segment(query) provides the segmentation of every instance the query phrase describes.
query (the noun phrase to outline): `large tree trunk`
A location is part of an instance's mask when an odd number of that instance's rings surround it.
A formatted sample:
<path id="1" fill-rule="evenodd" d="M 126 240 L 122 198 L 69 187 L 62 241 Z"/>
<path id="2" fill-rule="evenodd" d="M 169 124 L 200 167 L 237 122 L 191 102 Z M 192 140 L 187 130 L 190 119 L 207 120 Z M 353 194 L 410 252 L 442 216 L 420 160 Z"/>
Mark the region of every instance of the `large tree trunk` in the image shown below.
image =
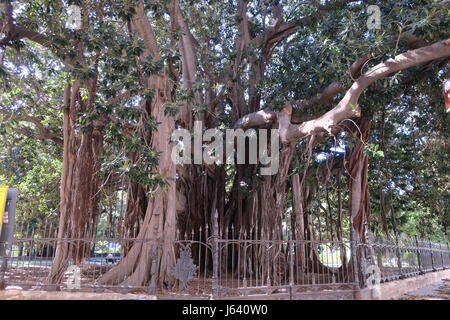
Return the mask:
<path id="1" fill-rule="evenodd" d="M 165 116 L 163 106 L 166 98 L 165 85 L 167 78 L 164 74 L 153 78 L 150 84 L 157 92 L 155 99 L 152 103 L 152 115 L 159 124 L 158 131 L 152 135 L 152 146 L 157 152 L 161 152 L 159 160 L 158 171 L 167 181 L 165 188 L 158 187 L 153 196 L 149 198 L 144 220 L 134 243 L 128 253 L 119 264 L 98 280 L 100 284 L 118 284 L 138 286 L 145 286 L 149 285 L 154 288 L 159 285 L 172 283 L 173 278 L 170 274 L 170 267 L 175 264 L 174 248 L 176 215 L 175 177 L 176 173 L 175 166 L 171 158 L 172 145 L 167 143 L 174 128 L 174 120 Z"/>
<path id="2" fill-rule="evenodd" d="M 96 129 L 81 133 L 77 135 L 76 130 L 76 108 L 86 103 L 80 98 L 80 81 L 75 81 L 74 85 L 66 88 L 65 95 L 63 132 L 64 138 L 64 145 L 63 164 L 60 189 L 60 216 L 56 254 L 48 280 L 51 283 L 60 283 L 67 268 L 69 259 L 76 265 L 80 264 L 90 251 L 90 243 L 82 241 L 68 242 L 67 239 L 86 239 L 92 236 L 97 211 L 99 182 L 97 175 L 99 168 L 99 161 L 103 143 L 101 133 Z M 86 108 L 93 107 L 89 103 Z"/>
<path id="3" fill-rule="evenodd" d="M 223 222 L 225 199 L 225 167 L 221 165 L 196 164 L 177 166 L 178 177 L 177 182 L 177 226 L 180 239 L 203 241 L 212 235 L 211 215 L 217 211 L 219 215 L 219 220 Z M 217 81 L 210 79 L 211 88 L 207 89 L 203 92 L 195 89 L 199 72 L 197 56 L 200 55 L 193 36 L 188 25 L 187 21 L 184 17 L 178 0 L 173 0 L 170 7 L 172 27 L 174 32 L 181 30 L 182 34 L 179 39 L 178 44 L 181 60 L 181 68 L 182 80 L 182 88 L 191 94 L 192 98 L 181 102 L 181 110 L 177 117 L 177 126 L 188 130 L 192 129 L 194 121 L 201 121 L 204 129 L 216 128 L 218 124 L 216 117 L 216 108 L 219 103 L 213 88 Z M 203 272 L 207 272 L 211 267 L 212 256 L 199 255 L 199 249 L 195 243 L 192 248 L 192 255 L 196 264 L 201 266 Z M 211 112 L 200 112 L 193 114 L 193 107 L 203 105 L 211 107 Z M 199 261 L 205 259 L 207 261 Z"/>
<path id="4" fill-rule="evenodd" d="M 371 124 L 371 119 L 365 114 L 357 121 L 357 125 L 351 131 L 358 141 L 350 153 L 348 163 L 348 180 L 350 196 L 349 201 L 350 234 L 350 238 L 354 245 L 367 242 L 365 229 L 369 227 L 370 213 L 370 202 L 368 182 L 368 157 L 365 153 L 365 146 L 368 140 Z M 366 248 L 355 246 L 356 263 L 359 269 L 358 275 L 360 284 L 364 281 L 363 274 L 365 273 L 366 265 L 364 265 L 365 257 L 370 256 L 371 252 L 366 252 Z M 355 255 L 352 255 L 352 260 L 355 258 Z M 356 264 L 352 261 L 351 266 Z"/>
<path id="5" fill-rule="evenodd" d="M 119 234 L 126 239 L 131 239 L 136 237 L 140 230 L 146 213 L 148 201 L 146 194 L 146 188 L 141 184 L 137 182 L 132 181 L 128 183 L 127 198 L 126 210 L 122 228 L 121 229 Z M 127 240 L 122 243 L 122 254 L 126 255 L 133 244 L 132 240 Z"/>
<path id="6" fill-rule="evenodd" d="M 148 88 L 154 90 L 155 95 L 152 101 L 143 104 L 145 110 L 150 103 L 150 114 L 159 125 L 157 129 L 151 136 L 151 146 L 155 151 L 160 153 L 157 170 L 167 183 L 164 187 L 158 187 L 148 200 L 146 213 L 135 242 L 127 254 L 120 263 L 100 278 L 98 282 L 102 284 L 118 284 L 138 286 L 149 286 L 154 289 L 159 285 L 169 285 L 175 281 L 169 269 L 175 264 L 174 242 L 175 238 L 176 212 L 176 188 L 175 184 L 176 172 L 176 167 L 172 160 L 171 155 L 173 145 L 170 141 L 171 135 L 175 128 L 175 123 L 174 119 L 165 115 L 163 105 L 171 100 L 167 74 L 151 75 L 147 80 Z M 132 20 L 132 27 L 146 43 L 146 49 L 143 55 L 144 59 L 149 56 L 159 58 L 159 54 L 156 37 L 145 13 L 143 2 L 141 1 L 136 8 L 136 13 Z"/>

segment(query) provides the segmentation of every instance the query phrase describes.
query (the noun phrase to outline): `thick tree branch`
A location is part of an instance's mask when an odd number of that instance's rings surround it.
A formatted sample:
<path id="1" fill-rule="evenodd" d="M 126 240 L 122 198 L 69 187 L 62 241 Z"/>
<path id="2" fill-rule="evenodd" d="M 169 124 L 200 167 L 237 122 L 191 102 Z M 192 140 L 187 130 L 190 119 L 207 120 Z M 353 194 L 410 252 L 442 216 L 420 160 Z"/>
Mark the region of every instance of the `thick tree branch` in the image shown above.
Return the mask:
<path id="1" fill-rule="evenodd" d="M 171 10 L 172 28 L 175 30 L 180 29 L 182 33 L 179 43 L 180 54 L 181 52 L 183 89 L 188 90 L 193 88 L 197 78 L 197 58 L 195 49 L 197 43 L 192 34 L 187 23 L 183 17 L 181 12 L 180 5 L 178 0 L 173 0 Z M 185 128 L 190 128 L 192 125 L 192 111 L 193 107 L 191 102 L 185 102 L 179 117 Z M 194 103 L 200 104 L 201 100 L 198 93 L 194 93 Z"/>
<path id="2" fill-rule="evenodd" d="M 260 126 L 266 124 L 273 123 L 277 118 L 277 112 L 266 109 L 257 112 L 246 115 L 241 118 L 235 123 L 234 128 L 235 129 L 241 129 L 245 130 L 252 127 Z"/>
<path id="3" fill-rule="evenodd" d="M 291 142 L 312 135 L 317 135 L 320 141 L 327 135 L 333 132 L 343 120 L 359 116 L 358 100 L 363 91 L 372 83 L 393 73 L 418 65 L 427 63 L 433 61 L 440 61 L 450 57 L 450 39 L 428 46 L 406 52 L 386 61 L 372 68 L 360 77 L 352 86 L 337 106 L 320 117 L 303 123 L 299 125 L 291 124 L 295 118 L 293 105 L 290 103 L 286 103 L 285 108 L 280 112 L 271 111 L 267 109 L 246 115 L 239 119 L 235 124 L 234 128 L 246 129 L 252 127 L 273 123 L 278 120 L 281 138 L 284 143 Z M 330 100 L 339 93 L 342 89 L 339 84 L 333 83 L 326 88 L 322 94 L 307 101 L 300 102 L 302 107 L 311 107 L 318 104 L 324 104 Z M 360 60 L 362 61 L 367 58 L 364 57 Z"/>
<path id="4" fill-rule="evenodd" d="M 359 77 L 363 67 L 370 59 L 371 58 L 371 54 L 366 54 L 357 60 L 350 66 L 349 71 L 351 79 L 354 81 Z"/>
<path id="5" fill-rule="evenodd" d="M 17 133 L 33 139 L 44 140 L 51 140 L 53 141 L 60 146 L 63 146 L 63 141 L 61 138 L 62 133 L 54 133 L 48 132 L 44 133 L 40 132 L 40 133 L 33 132 L 28 128 L 14 128 L 13 130 Z"/>
<path id="6" fill-rule="evenodd" d="M 322 105 L 327 103 L 333 99 L 336 95 L 344 90 L 344 88 L 339 84 L 335 82 L 333 82 L 320 94 L 308 100 L 302 100 L 296 101 L 292 103 L 295 108 L 309 109 L 317 105 Z"/>
<path id="7" fill-rule="evenodd" d="M 277 18 L 277 22 L 272 26 L 267 28 L 259 35 L 251 40 L 252 44 L 261 48 L 264 52 L 268 52 L 278 43 L 296 32 L 300 27 L 312 25 L 314 23 L 319 19 L 324 16 L 330 11 L 339 7 L 355 1 L 356 0 L 337 0 L 324 5 L 317 4 L 317 12 L 311 15 L 295 21 L 285 22 L 280 15 Z"/>
<path id="8" fill-rule="evenodd" d="M 11 112 L 6 110 L 6 108 L 0 108 L 0 115 L 4 116 L 8 120 L 13 120 L 19 122 L 26 122 L 31 124 L 35 126 L 36 130 L 33 130 L 29 127 L 19 127 L 13 128 L 13 130 L 28 137 L 32 137 L 43 140 L 47 139 L 52 140 L 58 144 L 62 146 L 62 132 L 54 132 L 49 128 L 42 123 L 38 118 L 30 115 Z"/>
<path id="9" fill-rule="evenodd" d="M 5 36 L 0 42 L 0 47 L 10 45 L 12 41 L 21 39 L 26 38 L 30 40 L 40 44 L 45 47 L 48 47 L 50 44 L 50 40 L 45 36 L 38 32 L 26 29 L 21 26 L 15 24 L 13 16 L 13 7 L 10 0 L 3 3 L 4 10 L 4 14 L 5 18 L 1 25 L 2 30 L 5 34 Z"/>
<path id="10" fill-rule="evenodd" d="M 336 83 L 331 83 L 322 93 L 308 100 L 301 100 L 295 101 L 290 104 L 292 107 L 292 116 L 291 121 L 295 122 L 299 122 L 299 116 L 296 111 L 296 109 L 309 109 L 317 105 L 321 105 L 325 104 L 329 102 L 339 93 L 343 91 L 343 87 Z M 278 116 L 277 112 L 270 110 L 266 108 L 266 109 L 256 112 L 248 114 L 242 117 L 235 123 L 234 128 L 236 129 L 240 128 L 244 130 L 252 127 L 261 126 L 266 124 L 273 123 L 277 120 Z"/>
<path id="11" fill-rule="evenodd" d="M 239 33 L 236 44 L 236 57 L 233 66 L 233 79 L 228 79 L 228 81 L 233 80 L 231 98 L 233 109 L 233 118 L 237 120 L 244 115 L 258 110 L 260 106 L 260 96 L 256 89 L 258 83 L 263 77 L 265 68 L 269 61 L 275 47 L 281 42 L 297 31 L 299 27 L 313 24 L 315 22 L 337 6 L 344 6 L 349 3 L 354 2 L 354 0 L 337 0 L 324 5 L 316 4 L 317 12 L 310 16 L 305 17 L 296 21 L 285 22 L 283 18 L 281 7 L 277 6 L 273 9 L 274 15 L 276 21 L 274 25 L 267 28 L 260 34 L 254 38 L 250 40 L 246 9 L 246 2 L 242 0 L 238 2 L 238 16 L 240 20 L 239 27 Z M 238 76 L 240 67 L 246 55 L 245 50 L 250 46 L 260 48 L 263 59 L 255 60 L 249 55 L 247 63 L 251 66 L 251 75 L 248 81 L 248 106 L 247 104 L 242 85 Z M 261 119 L 257 114 L 257 118 Z"/>
<path id="12" fill-rule="evenodd" d="M 146 15 L 143 1 L 139 1 L 135 8 L 136 12 L 131 22 L 133 31 L 137 31 L 139 35 L 144 41 L 146 50 L 143 55 L 145 57 L 149 56 L 153 56 L 155 59 L 159 59 L 160 57 L 155 33 L 150 24 Z"/>
<path id="13" fill-rule="evenodd" d="M 183 82 L 184 88 L 191 88 L 195 82 L 197 69 L 196 65 L 195 42 L 194 38 L 185 20 L 182 15 L 180 8 L 179 1 L 175 0 L 172 3 L 172 9 L 171 13 L 172 19 L 172 27 L 174 30 L 181 29 L 182 35 L 179 44 L 182 59 L 183 77 Z"/>
<path id="14" fill-rule="evenodd" d="M 297 125 L 293 125 L 285 119 L 283 125 L 280 120 L 280 126 L 286 126 L 283 130 L 283 134 L 281 138 L 283 142 L 291 142 L 314 134 L 326 132 L 331 133 L 332 129 L 345 119 L 352 118 L 359 114 L 358 101 L 361 94 L 372 83 L 391 74 L 414 66 L 445 57 L 450 56 L 450 39 L 448 39 L 429 46 L 406 52 L 373 67 L 364 74 L 353 84 L 344 97 L 337 106 L 320 117 L 316 119 Z"/>

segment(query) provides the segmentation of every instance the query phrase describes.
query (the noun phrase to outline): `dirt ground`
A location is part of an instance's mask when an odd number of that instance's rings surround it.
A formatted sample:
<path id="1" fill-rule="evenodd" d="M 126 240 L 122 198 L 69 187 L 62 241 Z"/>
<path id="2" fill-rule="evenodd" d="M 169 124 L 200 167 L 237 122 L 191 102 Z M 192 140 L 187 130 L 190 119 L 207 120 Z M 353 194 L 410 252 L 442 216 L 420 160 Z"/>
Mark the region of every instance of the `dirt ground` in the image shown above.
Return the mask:
<path id="1" fill-rule="evenodd" d="M 20 290 L 17 288 L 12 287 L 0 292 L 0 300 L 157 300 L 156 296 L 143 294 L 130 294 L 108 293 L 77 292 L 68 292 L 58 291 L 54 292 L 42 291 Z"/>
<path id="2" fill-rule="evenodd" d="M 434 284 L 420 288 L 420 289 L 407 293 L 397 298 L 396 300 L 450 300 L 450 278 L 444 279 Z"/>

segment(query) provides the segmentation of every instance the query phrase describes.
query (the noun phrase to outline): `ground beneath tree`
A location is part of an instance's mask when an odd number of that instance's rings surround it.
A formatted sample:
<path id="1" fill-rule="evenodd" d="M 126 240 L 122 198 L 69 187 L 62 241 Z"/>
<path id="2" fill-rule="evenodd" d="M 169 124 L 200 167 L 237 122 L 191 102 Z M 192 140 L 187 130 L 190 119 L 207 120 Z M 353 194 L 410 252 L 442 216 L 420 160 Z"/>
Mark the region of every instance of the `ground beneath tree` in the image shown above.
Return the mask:
<path id="1" fill-rule="evenodd" d="M 405 294 L 395 299 L 396 300 L 450 300 L 450 278 L 444 279 L 439 282 L 433 284 Z"/>
<path id="2" fill-rule="evenodd" d="M 143 294 L 123 294 L 110 292 L 108 293 L 76 292 L 72 292 L 54 291 L 54 292 L 34 290 L 22 290 L 17 287 L 10 287 L 6 290 L 0 291 L 0 300 L 157 300 L 157 297 L 153 295 Z"/>

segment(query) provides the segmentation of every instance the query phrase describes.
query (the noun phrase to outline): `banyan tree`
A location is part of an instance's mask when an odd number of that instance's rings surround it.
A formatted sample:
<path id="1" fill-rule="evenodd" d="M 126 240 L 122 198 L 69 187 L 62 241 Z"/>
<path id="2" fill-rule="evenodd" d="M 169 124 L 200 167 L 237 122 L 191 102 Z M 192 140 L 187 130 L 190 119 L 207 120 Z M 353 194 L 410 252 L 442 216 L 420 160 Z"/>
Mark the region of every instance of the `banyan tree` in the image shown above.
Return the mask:
<path id="1" fill-rule="evenodd" d="M 173 242 L 177 235 L 200 239 L 210 237 L 216 212 L 219 235 L 225 239 L 241 238 L 273 240 L 346 240 L 367 241 L 365 233 L 372 223 L 369 169 L 372 160 L 382 171 L 383 159 L 370 158 L 374 129 L 382 147 L 383 126 L 387 121 L 393 102 L 414 96 L 426 99 L 442 89 L 431 79 L 447 75 L 450 47 L 447 8 L 434 1 L 375 1 L 381 10 L 382 24 L 380 28 L 368 28 L 367 1 L 338 0 L 298 2 L 275 0 L 188 1 L 184 0 L 77 1 L 35 1 L 3 1 L 1 13 L 2 38 L 0 45 L 8 60 L 23 59 L 38 65 L 41 50 L 54 64 L 52 73 L 59 74 L 64 87 L 56 93 L 62 121 L 60 129 L 50 131 L 42 117 L 25 117 L 26 109 L 13 111 L 2 107 L 2 113 L 30 123 L 38 139 L 57 140 L 63 152 L 60 194 L 58 246 L 49 282 L 60 282 L 69 260 L 79 265 L 91 251 L 88 244 L 77 244 L 63 239 L 93 237 L 102 191 L 122 189 L 127 193 L 127 205 L 120 233 L 123 238 L 154 239 L 158 242 L 135 241 L 124 248 L 126 254 L 120 263 L 98 279 L 100 284 L 147 285 L 168 285 L 174 282 L 171 270 L 176 258 Z M 170 156 L 177 143 L 170 139 L 175 129 L 194 131 L 196 122 L 201 122 L 204 129 L 233 130 L 272 129 L 279 133 L 279 169 L 274 174 L 262 175 L 260 162 L 175 164 Z M 296 247 L 296 258 L 303 264 L 308 260 L 324 270 L 316 246 Z M 388 185 L 380 180 L 380 209 L 376 221 L 387 232 Z M 72 30 L 65 25 L 69 2 L 80 9 L 81 25 Z M 410 4 L 430 9 L 421 16 L 416 16 Z M 245 159 L 252 157 L 248 137 Z M 349 270 L 350 261 L 345 259 L 341 269 Z M 205 149 L 212 140 L 201 145 Z M 252 259 L 259 260 L 257 251 Z"/>

